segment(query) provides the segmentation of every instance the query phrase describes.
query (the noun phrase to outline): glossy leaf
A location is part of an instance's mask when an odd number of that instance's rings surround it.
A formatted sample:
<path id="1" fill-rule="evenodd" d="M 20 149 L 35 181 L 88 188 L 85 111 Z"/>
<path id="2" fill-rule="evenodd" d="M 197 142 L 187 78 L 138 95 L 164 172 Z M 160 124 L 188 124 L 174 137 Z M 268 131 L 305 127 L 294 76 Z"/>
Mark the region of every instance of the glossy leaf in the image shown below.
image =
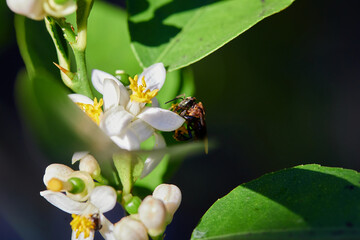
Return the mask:
<path id="1" fill-rule="evenodd" d="M 157 62 L 163 62 L 169 71 L 181 68 L 197 61 L 219 48 L 266 17 L 280 11 L 290 5 L 295 0 L 207 0 L 203 1 L 187 0 L 133 0 L 128 1 L 129 21 L 129 28 L 133 47 L 138 58 L 143 66 L 148 66 Z"/>
<path id="2" fill-rule="evenodd" d="M 304 165 L 271 173 L 236 188 L 226 196 L 215 202 L 202 218 L 192 235 L 191 239 L 245 239 L 360 239 L 360 174 L 356 171 L 338 168 L 323 167 L 314 164 L 312 165 Z"/>

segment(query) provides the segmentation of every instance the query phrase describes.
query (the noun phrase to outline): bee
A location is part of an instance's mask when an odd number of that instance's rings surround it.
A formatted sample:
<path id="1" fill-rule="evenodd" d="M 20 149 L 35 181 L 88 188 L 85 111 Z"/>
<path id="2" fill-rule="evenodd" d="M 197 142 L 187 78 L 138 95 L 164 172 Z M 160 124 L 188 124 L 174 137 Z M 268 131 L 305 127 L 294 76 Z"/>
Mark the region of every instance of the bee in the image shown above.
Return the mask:
<path id="1" fill-rule="evenodd" d="M 91 218 L 92 222 L 93 222 L 95 227 L 94 228 L 95 231 L 97 231 L 101 229 L 102 227 L 102 225 L 100 223 L 100 217 L 98 213 L 94 213 L 96 214 L 92 214 L 90 218 Z"/>
<path id="2" fill-rule="evenodd" d="M 175 101 L 178 99 L 181 99 L 181 102 L 172 105 L 170 110 L 176 113 L 185 119 L 185 122 L 180 128 L 176 130 L 173 137 L 178 141 L 186 141 L 191 139 L 200 140 L 205 140 L 205 150 L 206 154 L 208 151 L 207 132 L 205 118 L 205 111 L 202 102 L 197 102 L 196 97 L 186 97 L 185 99 L 185 94 L 182 94 L 171 100 L 165 103 L 166 104 L 170 102 Z"/>

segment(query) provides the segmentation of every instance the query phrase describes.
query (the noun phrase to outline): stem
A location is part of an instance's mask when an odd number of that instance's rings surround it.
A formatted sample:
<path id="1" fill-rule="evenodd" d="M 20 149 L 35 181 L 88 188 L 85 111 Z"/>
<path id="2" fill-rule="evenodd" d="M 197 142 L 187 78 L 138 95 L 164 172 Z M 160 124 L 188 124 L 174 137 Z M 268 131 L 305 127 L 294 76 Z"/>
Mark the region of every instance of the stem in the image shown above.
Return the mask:
<path id="1" fill-rule="evenodd" d="M 64 18 L 53 18 L 56 22 L 61 28 L 63 32 L 65 38 L 69 43 L 73 51 L 75 58 L 77 69 L 76 77 L 73 80 L 70 87 L 74 92 L 82 94 L 88 96 L 89 98 L 93 98 L 93 94 L 90 87 L 90 82 L 87 75 L 87 71 L 85 54 L 86 46 L 86 30 L 81 31 L 81 40 L 79 40 L 79 37 L 75 34 L 71 24 L 67 23 Z M 87 25 L 81 27 L 86 29 Z"/>
<path id="2" fill-rule="evenodd" d="M 127 195 L 131 194 L 131 190 L 133 185 L 132 174 L 132 160 L 130 155 L 127 155 L 124 154 L 120 155 L 114 155 L 113 157 L 114 163 L 122 184 L 123 186 L 123 200 Z"/>

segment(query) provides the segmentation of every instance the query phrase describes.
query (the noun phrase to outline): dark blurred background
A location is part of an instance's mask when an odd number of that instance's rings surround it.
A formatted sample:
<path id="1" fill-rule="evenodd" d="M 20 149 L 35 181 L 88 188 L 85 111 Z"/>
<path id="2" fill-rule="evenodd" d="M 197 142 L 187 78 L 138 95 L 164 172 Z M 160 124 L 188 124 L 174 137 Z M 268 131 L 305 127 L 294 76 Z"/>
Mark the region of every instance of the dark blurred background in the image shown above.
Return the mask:
<path id="1" fill-rule="evenodd" d="M 166 239 L 189 239 L 193 228 L 211 204 L 240 184 L 249 181 L 269 172 L 301 164 L 314 163 L 360 170 L 359 148 L 360 140 L 360 62 L 358 1 L 305 1 L 297 0 L 285 11 L 264 20 L 214 53 L 193 65 L 197 90 L 196 97 L 205 104 L 209 139 L 218 142 L 217 147 L 210 150 L 209 155 L 201 154 L 187 158 L 171 181 L 179 186 L 183 193 L 183 202 L 172 223 L 168 228 Z M 42 175 L 48 162 L 19 118 L 14 98 L 14 82 L 17 72 L 24 67 L 16 43 L 11 13 L 3 0 L 0 4 L 0 64 L 1 68 L 0 121 L 1 130 L 0 147 L 0 239 L 18 240 L 23 239 L 69 239 L 71 230 L 69 226 L 70 216 L 54 208 L 39 196 L 39 191 L 43 190 Z"/>

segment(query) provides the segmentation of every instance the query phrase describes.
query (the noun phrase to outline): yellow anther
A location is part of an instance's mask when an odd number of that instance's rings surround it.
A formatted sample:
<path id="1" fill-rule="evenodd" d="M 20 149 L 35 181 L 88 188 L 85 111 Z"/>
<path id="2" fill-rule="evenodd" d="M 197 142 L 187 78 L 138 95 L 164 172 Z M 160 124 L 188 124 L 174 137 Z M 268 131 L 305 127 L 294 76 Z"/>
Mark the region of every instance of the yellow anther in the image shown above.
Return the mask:
<path id="1" fill-rule="evenodd" d="M 160 89 L 156 89 L 152 91 L 148 90 L 150 89 L 145 89 L 147 88 L 144 76 L 141 78 L 142 85 L 138 85 L 138 77 L 136 74 L 133 80 L 130 76 L 129 78 L 130 84 L 130 89 L 132 90 L 132 94 L 130 97 L 131 100 L 136 101 L 142 103 L 152 103 L 151 99 L 155 97 L 157 94 L 159 90 Z"/>
<path id="2" fill-rule="evenodd" d="M 103 104 L 103 99 L 100 99 L 100 100 L 98 103 L 97 98 L 94 98 L 94 105 L 81 103 L 78 102 L 76 103 L 81 109 L 83 111 L 95 122 L 99 125 L 100 123 L 100 116 L 102 112 L 102 110 L 101 108 Z"/>
<path id="3" fill-rule="evenodd" d="M 63 190 L 64 186 L 62 181 L 56 178 L 51 178 L 53 179 L 50 179 L 47 185 L 47 189 L 52 191 L 59 192 L 62 190 Z"/>
<path id="4" fill-rule="evenodd" d="M 90 236 L 90 232 L 95 229 L 95 224 L 93 220 L 92 221 L 91 216 L 92 215 L 84 216 L 73 214 L 72 215 L 73 220 L 70 223 L 72 230 L 76 232 L 76 238 L 78 238 L 81 233 L 84 233 L 84 239 L 88 238 Z"/>

